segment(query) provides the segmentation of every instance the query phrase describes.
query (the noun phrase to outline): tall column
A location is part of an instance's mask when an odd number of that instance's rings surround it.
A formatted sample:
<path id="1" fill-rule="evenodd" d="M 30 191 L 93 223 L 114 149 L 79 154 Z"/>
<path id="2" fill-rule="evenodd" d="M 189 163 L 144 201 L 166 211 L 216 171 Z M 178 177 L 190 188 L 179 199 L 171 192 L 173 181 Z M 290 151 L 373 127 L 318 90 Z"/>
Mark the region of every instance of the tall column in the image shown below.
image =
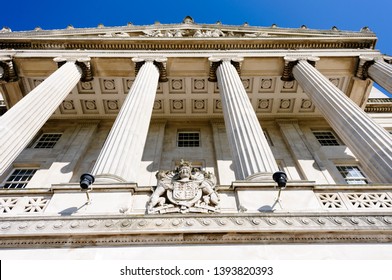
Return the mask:
<path id="1" fill-rule="evenodd" d="M 82 77 L 82 69 L 76 64 L 76 60 L 67 62 L 46 79 L 39 85 L 2 116 L 0 118 L 0 175 L 4 173 L 20 153 L 29 143 L 69 93 L 76 85 Z"/>
<path id="2" fill-rule="evenodd" d="M 238 73 L 230 60 L 222 60 L 216 70 L 216 74 L 221 95 L 222 106 L 227 134 L 235 168 L 236 180 L 259 180 L 266 179 L 271 180 L 271 174 L 278 170 L 276 162 L 261 127 Z M 218 60 L 210 58 L 211 61 L 217 63 Z"/>
<path id="3" fill-rule="evenodd" d="M 145 60 L 139 71 L 123 105 L 119 113 L 93 168 L 92 173 L 96 178 L 98 182 L 136 182 L 141 162 L 142 156 L 151 118 L 156 91 L 160 74 L 159 69 L 154 59 Z M 141 59 L 135 57 L 134 61 L 140 66 Z"/>
<path id="4" fill-rule="evenodd" d="M 363 166 L 377 177 L 380 182 L 388 183 L 392 183 L 392 138 L 388 132 L 376 123 L 362 110 L 340 90 L 317 70 L 306 60 L 299 60 L 293 68 L 292 72 L 295 78 L 306 93 L 334 130 L 360 161 Z"/>

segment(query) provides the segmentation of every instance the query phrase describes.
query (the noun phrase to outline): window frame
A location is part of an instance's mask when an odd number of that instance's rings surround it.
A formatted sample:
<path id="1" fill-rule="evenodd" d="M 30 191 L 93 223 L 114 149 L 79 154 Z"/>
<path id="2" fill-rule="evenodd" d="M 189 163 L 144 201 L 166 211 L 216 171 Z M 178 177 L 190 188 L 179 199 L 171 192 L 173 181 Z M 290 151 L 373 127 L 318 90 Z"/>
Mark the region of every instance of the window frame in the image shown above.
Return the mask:
<path id="1" fill-rule="evenodd" d="M 56 132 L 43 132 L 45 133 L 41 133 L 41 134 L 37 140 L 35 141 L 31 147 L 31 148 L 36 149 L 50 149 L 54 148 L 61 138 L 63 134 L 64 133 Z M 43 138 L 48 135 L 59 135 L 57 139 L 55 140 L 49 140 L 43 139 Z M 37 147 L 38 145 L 42 145 L 38 147 Z"/>
<path id="2" fill-rule="evenodd" d="M 26 187 L 30 182 L 33 177 L 36 173 L 38 169 L 39 168 L 29 167 L 16 167 L 18 168 L 13 168 L 12 170 L 5 179 L 2 184 L 2 188 L 5 189 L 25 189 Z M 17 181 L 13 178 L 11 177 L 21 177 L 26 176 L 26 173 L 22 174 L 20 173 L 24 170 L 30 170 L 32 174 L 28 174 L 27 176 L 27 180 L 17 180 Z M 17 186 L 12 187 L 11 188 L 12 184 Z M 18 171 L 20 172 L 18 173 L 14 173 Z M 7 186 L 8 183 L 10 186 Z M 23 186 L 18 186 L 21 185 Z"/>
<path id="3" fill-rule="evenodd" d="M 176 147 L 179 148 L 196 148 L 201 147 L 201 134 L 199 130 L 179 130 L 178 132 L 177 130 L 176 141 Z M 196 140 L 192 139 L 193 138 L 187 139 L 180 139 L 180 134 L 196 134 L 198 135 L 198 139 Z M 198 145 L 185 145 L 185 143 L 195 142 L 197 141 Z M 182 141 L 183 145 L 180 145 L 181 141 Z M 187 141 L 189 142 L 184 142 Z"/>
<path id="4" fill-rule="evenodd" d="M 365 185 L 369 184 L 369 179 L 366 175 L 362 170 L 359 165 L 355 164 L 339 164 L 335 166 L 337 170 L 345 182 L 349 185 Z M 346 175 L 350 175 L 354 174 L 349 172 L 359 173 L 362 176 L 357 176 L 349 177 Z M 340 170 L 343 168 L 352 168 L 357 170 L 344 170 Z M 343 172 L 348 172 L 345 176 Z"/>
<path id="5" fill-rule="evenodd" d="M 334 131 L 327 129 L 318 129 L 316 130 L 312 130 L 312 133 L 313 135 L 321 146 L 330 147 L 343 146 L 344 144 L 336 134 Z M 334 137 L 333 138 L 319 139 L 317 135 L 316 134 L 319 133 L 325 133 L 332 134 L 330 135 Z M 328 144 L 327 140 L 328 141 L 334 141 L 337 143 L 335 144 Z M 326 142 L 323 142 L 324 141 Z"/>

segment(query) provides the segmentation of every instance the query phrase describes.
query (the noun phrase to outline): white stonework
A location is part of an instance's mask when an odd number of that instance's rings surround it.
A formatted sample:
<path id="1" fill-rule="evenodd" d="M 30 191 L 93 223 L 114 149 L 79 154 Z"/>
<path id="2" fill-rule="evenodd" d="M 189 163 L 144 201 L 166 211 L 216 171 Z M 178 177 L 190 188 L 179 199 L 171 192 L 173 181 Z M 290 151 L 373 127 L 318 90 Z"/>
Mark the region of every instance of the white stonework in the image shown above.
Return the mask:
<path id="1" fill-rule="evenodd" d="M 377 83 L 384 88 L 389 92 L 392 93 L 392 81 L 391 77 L 392 71 L 392 65 L 387 63 L 381 59 L 377 59 L 374 64 L 371 65 L 368 70 L 369 76 Z"/>
<path id="2" fill-rule="evenodd" d="M 138 172 L 142 156 L 142 153 L 147 136 L 148 127 L 151 117 L 156 88 L 158 84 L 159 72 L 157 68 L 153 63 L 153 60 L 147 60 L 141 68 L 130 90 L 121 110 L 105 143 L 94 167 L 92 173 L 101 181 L 125 182 L 129 181 L 136 182 L 138 178 Z"/>
<path id="3" fill-rule="evenodd" d="M 278 28 L 196 23 L 187 16 L 182 23 L 145 26 L 128 25 L 122 27 L 74 28 L 0 33 L 0 93 L 3 98 L 0 121 L 0 257 L 6 259 L 156 259 L 163 258 L 177 259 L 389 259 L 391 254 L 392 234 L 392 194 L 391 167 L 392 99 L 385 95 L 371 95 L 374 80 L 390 91 L 391 71 L 390 60 L 375 49 L 376 35 L 370 31 L 346 31 Z M 79 181 L 83 173 L 92 173 L 97 179 L 87 190 L 81 189 Z M 42 135 L 57 135 L 58 139 L 46 148 L 35 145 Z M 279 169 L 287 174 L 286 186 L 278 187 L 271 175 Z"/>
<path id="4" fill-rule="evenodd" d="M 392 183 L 392 135 L 376 123 L 327 79 L 305 60 L 299 60 L 297 65 L 293 69 L 294 76 L 305 91 L 323 114 L 325 118 L 346 144 L 359 159 L 369 172 L 375 175 L 375 181 L 383 183 Z"/>
<path id="5" fill-rule="evenodd" d="M 217 69 L 217 76 L 220 89 L 226 129 L 234 162 L 235 168 L 236 179 L 241 180 L 247 179 L 254 180 L 264 179 L 266 178 L 270 179 L 272 173 L 278 170 L 277 166 L 271 151 L 247 95 L 243 85 L 237 72 L 230 60 L 223 60 Z"/>
<path id="6" fill-rule="evenodd" d="M 77 83 L 81 77 L 81 71 L 74 61 L 70 61 L 64 65 L 22 100 L 9 111 L 0 118 L 0 175 L 2 175 L 20 153 L 29 143 L 44 124 L 58 107 L 63 100 Z"/>

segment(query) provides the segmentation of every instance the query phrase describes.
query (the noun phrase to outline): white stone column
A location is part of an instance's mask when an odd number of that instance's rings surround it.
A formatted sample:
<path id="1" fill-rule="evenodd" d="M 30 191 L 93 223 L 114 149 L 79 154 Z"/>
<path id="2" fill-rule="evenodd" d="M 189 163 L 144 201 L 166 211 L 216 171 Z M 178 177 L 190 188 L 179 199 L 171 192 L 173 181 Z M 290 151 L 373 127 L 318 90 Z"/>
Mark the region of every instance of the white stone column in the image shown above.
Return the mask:
<path id="1" fill-rule="evenodd" d="M 305 60 L 299 60 L 293 68 L 293 73 L 294 77 L 324 117 L 339 136 L 359 160 L 362 166 L 372 173 L 381 183 L 392 183 L 392 137 L 387 131 L 376 123 L 362 110 L 339 89 L 334 85 L 308 62 Z"/>
<path id="2" fill-rule="evenodd" d="M 392 93 L 392 65 L 387 63 L 382 59 L 376 59 L 374 63 L 368 67 L 368 74 L 370 78 L 389 92 Z"/>
<path id="3" fill-rule="evenodd" d="M 158 84 L 159 76 L 159 70 L 152 60 L 146 60 L 140 69 L 121 109 L 103 147 L 93 168 L 92 173 L 96 178 L 98 182 L 136 182 L 140 168 L 142 156 L 151 118 L 155 96 Z M 140 58 L 134 58 L 133 62 L 140 62 Z"/>
<path id="4" fill-rule="evenodd" d="M 236 180 L 261 180 L 266 179 L 271 180 L 272 174 L 278 170 L 276 162 L 261 127 L 238 73 L 230 60 L 223 60 L 217 69 L 216 73 L 221 96 L 222 106 L 227 134 L 235 168 Z M 209 60 L 216 62 L 214 59 Z"/>
<path id="5" fill-rule="evenodd" d="M 74 63 L 77 61 L 68 61 L 40 84 L 9 110 L 4 115 L 0 117 L 0 175 L 4 173 L 20 153 L 30 142 L 37 133 L 79 81 L 82 76 L 82 70 Z"/>

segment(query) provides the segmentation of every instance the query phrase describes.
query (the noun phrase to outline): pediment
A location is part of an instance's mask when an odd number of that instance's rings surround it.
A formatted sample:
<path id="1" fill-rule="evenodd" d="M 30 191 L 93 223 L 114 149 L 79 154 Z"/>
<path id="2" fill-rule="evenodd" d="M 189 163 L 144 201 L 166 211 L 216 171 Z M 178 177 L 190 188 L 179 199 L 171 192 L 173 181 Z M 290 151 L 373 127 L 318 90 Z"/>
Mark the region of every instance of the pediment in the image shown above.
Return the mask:
<path id="1" fill-rule="evenodd" d="M 220 50 L 226 49 L 241 50 L 245 49 L 260 50 L 283 49 L 373 49 L 377 40 L 376 35 L 366 27 L 357 32 L 351 31 L 341 31 L 336 28 L 329 30 L 322 30 L 310 29 L 304 26 L 297 28 L 282 28 L 275 25 L 267 27 L 251 26 L 247 24 L 239 25 L 226 25 L 219 22 L 212 24 L 199 24 L 194 22 L 192 18 L 186 17 L 183 22 L 174 24 L 165 24 L 157 23 L 150 25 L 139 25 L 127 24 L 126 26 L 106 27 L 102 25 L 92 28 L 75 28 L 69 25 L 66 29 L 46 30 L 38 28 L 32 31 L 23 31 L 13 32 L 8 28 L 0 29 L 0 49 L 36 49 L 47 50 L 52 49 L 123 50 Z"/>
<path id="2" fill-rule="evenodd" d="M 103 39 L 108 38 L 121 38 L 125 39 L 134 38 L 160 38 L 164 39 L 175 38 L 228 38 L 289 38 L 293 39 L 298 38 L 309 38 L 354 37 L 376 37 L 368 28 L 364 28 L 357 32 L 351 31 L 341 31 L 334 27 L 330 30 L 309 29 L 305 25 L 298 28 L 281 28 L 274 25 L 267 27 L 251 26 L 247 24 L 239 25 L 225 25 L 219 22 L 212 24 L 196 24 L 191 17 L 186 17 L 182 23 L 174 24 L 165 24 L 157 23 L 150 25 L 139 25 L 127 24 L 126 26 L 110 27 L 106 27 L 101 24 L 93 28 L 75 28 L 69 25 L 66 29 L 44 30 L 38 27 L 34 30 L 30 31 L 22 31 L 12 32 L 10 28 L 3 28 L 0 32 L 0 38 L 35 38 L 66 39 L 99 38 Z"/>

